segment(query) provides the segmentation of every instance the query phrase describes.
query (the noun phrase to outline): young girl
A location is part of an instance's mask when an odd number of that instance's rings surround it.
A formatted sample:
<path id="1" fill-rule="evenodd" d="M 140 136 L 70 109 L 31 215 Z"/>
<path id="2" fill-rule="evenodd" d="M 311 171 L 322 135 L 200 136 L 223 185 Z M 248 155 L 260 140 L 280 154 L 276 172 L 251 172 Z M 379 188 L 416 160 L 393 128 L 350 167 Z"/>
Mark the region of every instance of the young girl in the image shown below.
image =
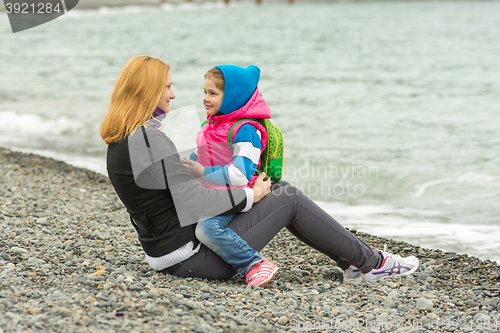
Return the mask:
<path id="1" fill-rule="evenodd" d="M 250 118 L 271 118 L 270 109 L 257 88 L 260 76 L 260 69 L 253 65 L 246 68 L 233 65 L 224 65 L 214 67 L 206 73 L 204 86 L 205 96 L 203 100 L 207 115 L 207 120 L 202 126 L 197 136 L 197 154 L 191 154 L 190 159 L 183 161 L 193 175 L 207 188 L 222 188 L 251 187 L 257 177 L 256 171 L 260 166 L 260 156 L 267 142 L 267 132 L 258 122 L 250 120 L 240 120 Z M 258 252 L 254 250 L 232 230 L 225 227 L 235 215 L 223 215 L 209 218 L 199 222 L 196 228 L 196 237 L 204 244 L 232 266 L 235 271 L 246 275 L 247 286 L 257 285 L 262 287 L 268 284 L 277 271 L 277 267 L 262 257 Z M 227 139 L 231 131 L 232 150 Z"/>

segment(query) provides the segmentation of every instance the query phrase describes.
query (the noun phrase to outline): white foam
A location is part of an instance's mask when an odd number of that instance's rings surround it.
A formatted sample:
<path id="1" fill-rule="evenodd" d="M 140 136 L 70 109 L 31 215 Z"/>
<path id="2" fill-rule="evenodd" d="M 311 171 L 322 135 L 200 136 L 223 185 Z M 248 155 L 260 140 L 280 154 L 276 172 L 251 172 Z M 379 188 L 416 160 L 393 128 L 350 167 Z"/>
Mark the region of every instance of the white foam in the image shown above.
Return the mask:
<path id="1" fill-rule="evenodd" d="M 70 119 L 65 117 L 49 118 L 45 119 L 38 115 L 34 114 L 20 114 L 9 111 L 0 111 L 0 132 L 3 134 L 12 132 L 18 135 L 26 135 L 30 136 L 45 135 L 61 135 L 66 132 L 76 133 L 84 128 L 84 124 L 76 119 Z"/>
<path id="2" fill-rule="evenodd" d="M 430 187 L 439 185 L 447 183 L 451 183 L 454 182 L 454 179 L 448 178 L 444 179 L 440 179 L 427 182 L 419 186 L 418 187 L 417 193 L 414 195 L 416 199 L 417 198 L 420 197 L 425 194 L 426 190 Z"/>
<path id="3" fill-rule="evenodd" d="M 109 15 L 127 13 L 138 13 L 157 9 L 157 7 L 155 6 L 141 5 L 127 5 L 129 6 L 117 7 L 111 7 L 103 6 L 98 8 L 97 12 L 101 15 Z"/>
<path id="4" fill-rule="evenodd" d="M 98 8 L 94 9 L 73 9 L 57 19 L 67 19 L 75 17 L 80 17 L 97 16 L 101 15 Z"/>
<path id="5" fill-rule="evenodd" d="M 459 176 L 455 179 L 458 183 L 462 183 L 479 184 L 486 185 L 496 181 L 497 179 L 498 178 L 490 174 L 475 172 L 467 172 Z"/>
<path id="6" fill-rule="evenodd" d="M 175 3 L 164 3 L 157 5 L 130 5 L 114 7 L 107 6 L 103 6 L 93 9 L 79 9 L 75 8 L 64 15 L 65 18 L 87 16 L 102 16 L 132 13 L 139 13 L 149 11 L 161 10 L 166 11 L 189 10 L 212 9 L 223 8 L 227 6 L 223 1 L 218 1 L 212 2 L 187 3 L 183 2 Z M 236 6 L 232 2 L 229 6 Z"/>
<path id="7" fill-rule="evenodd" d="M 485 190 L 497 187 L 498 176 L 493 175 L 488 173 L 474 172 L 465 172 L 465 173 L 441 179 L 438 179 L 426 182 L 423 184 L 416 186 L 417 191 L 414 196 L 416 198 L 422 197 L 426 192 L 429 188 L 442 185 L 447 184 L 446 187 L 451 188 L 457 189 L 467 187 L 480 187 Z M 482 193 L 483 197 L 488 197 L 495 196 L 499 191 L 495 191 L 493 192 L 488 192 Z M 477 196 L 475 192 L 472 197 Z"/>
<path id="8" fill-rule="evenodd" d="M 161 5 L 160 6 L 161 9 L 165 11 L 184 10 L 188 10 L 211 9 L 222 8 L 226 7 L 226 5 L 223 1 L 219 1 L 217 2 L 210 2 L 190 3 L 182 2 L 177 4 L 165 3 Z"/>

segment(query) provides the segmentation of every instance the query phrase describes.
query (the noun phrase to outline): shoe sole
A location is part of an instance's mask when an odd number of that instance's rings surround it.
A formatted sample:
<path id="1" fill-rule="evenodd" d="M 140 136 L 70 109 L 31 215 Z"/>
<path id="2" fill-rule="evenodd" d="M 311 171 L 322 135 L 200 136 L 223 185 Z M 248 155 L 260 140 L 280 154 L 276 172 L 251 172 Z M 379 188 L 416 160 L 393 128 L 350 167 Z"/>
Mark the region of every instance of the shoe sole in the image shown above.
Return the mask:
<path id="1" fill-rule="evenodd" d="M 343 283 L 345 284 L 354 283 L 356 284 L 361 282 L 362 280 L 363 275 L 359 272 L 357 277 L 355 278 L 350 278 L 347 276 L 343 276 Z"/>
<path id="2" fill-rule="evenodd" d="M 269 277 L 265 280 L 258 284 L 255 284 L 259 287 L 263 287 L 262 288 L 266 287 L 271 280 L 277 272 L 278 271 L 278 267 L 276 266 L 273 270 Z M 250 287 L 252 286 L 248 286 L 246 287 Z"/>
<path id="3" fill-rule="evenodd" d="M 358 278 L 344 278 L 343 283 L 346 284 L 355 283 L 353 284 L 361 283 L 362 281 L 362 276 Z"/>

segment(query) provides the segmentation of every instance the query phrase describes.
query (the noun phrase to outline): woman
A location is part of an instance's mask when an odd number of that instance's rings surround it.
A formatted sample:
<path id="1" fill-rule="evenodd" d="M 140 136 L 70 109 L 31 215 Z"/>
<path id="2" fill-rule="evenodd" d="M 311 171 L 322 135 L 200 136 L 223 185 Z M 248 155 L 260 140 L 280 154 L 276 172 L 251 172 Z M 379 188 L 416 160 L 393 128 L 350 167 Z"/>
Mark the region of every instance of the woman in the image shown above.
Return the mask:
<path id="1" fill-rule="evenodd" d="M 157 58 L 146 56 L 137 56 L 128 61 L 120 73 L 112 93 L 110 108 L 100 128 L 101 136 L 108 146 L 107 159 L 107 170 L 113 186 L 130 214 L 131 222 L 137 231 L 148 262 L 153 269 L 181 277 L 195 277 L 211 279 L 227 279 L 235 274 L 232 267 L 197 240 L 194 233 L 196 222 L 206 217 L 238 213 L 227 226 L 233 230 L 254 249 L 259 251 L 284 227 L 302 241 L 336 261 L 338 266 L 344 270 L 344 281 L 372 280 L 414 273 L 418 266 L 418 259 L 414 257 L 403 258 L 388 255 L 382 251 L 377 252 L 348 231 L 300 191 L 284 181 L 272 183 L 263 180 L 265 175 L 260 175 L 252 189 L 213 190 L 205 189 L 195 180 L 181 161 L 173 143 L 154 123 L 154 117 L 169 112 L 169 101 L 175 98 L 168 64 Z"/>

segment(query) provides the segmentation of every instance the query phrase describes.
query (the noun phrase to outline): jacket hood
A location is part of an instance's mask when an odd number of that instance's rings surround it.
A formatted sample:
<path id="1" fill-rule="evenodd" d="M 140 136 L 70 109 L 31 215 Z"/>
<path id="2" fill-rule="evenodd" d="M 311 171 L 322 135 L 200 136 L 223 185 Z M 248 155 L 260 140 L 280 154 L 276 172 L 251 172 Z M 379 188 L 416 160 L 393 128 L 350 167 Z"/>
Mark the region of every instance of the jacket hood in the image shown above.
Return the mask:
<path id="1" fill-rule="evenodd" d="M 242 107 L 228 114 L 223 114 L 215 117 L 211 116 L 207 116 L 207 120 L 209 120 L 209 123 L 216 123 L 218 124 L 228 122 L 232 120 L 246 118 L 254 118 L 267 119 L 271 118 L 271 111 L 268 105 L 263 98 L 258 88 L 258 86 L 246 104 Z"/>
<path id="2" fill-rule="evenodd" d="M 251 65 L 246 68 L 234 65 L 222 65 L 213 67 L 220 70 L 224 77 L 224 93 L 223 100 L 219 109 L 220 112 L 226 115 L 238 110 L 247 104 L 254 93 L 257 87 L 260 77 L 260 70 L 257 66 Z"/>

